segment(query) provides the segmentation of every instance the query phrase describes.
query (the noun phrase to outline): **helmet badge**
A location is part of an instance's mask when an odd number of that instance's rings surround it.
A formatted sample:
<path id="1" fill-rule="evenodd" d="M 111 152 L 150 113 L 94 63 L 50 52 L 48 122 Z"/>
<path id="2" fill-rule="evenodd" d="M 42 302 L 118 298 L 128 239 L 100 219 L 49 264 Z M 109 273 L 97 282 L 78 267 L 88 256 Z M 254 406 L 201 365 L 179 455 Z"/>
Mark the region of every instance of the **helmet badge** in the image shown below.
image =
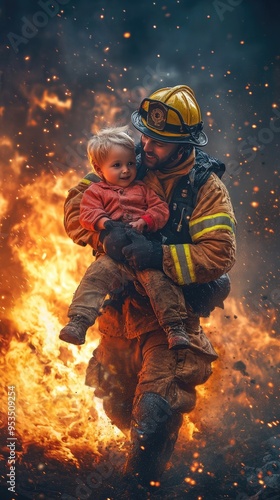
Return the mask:
<path id="1" fill-rule="evenodd" d="M 157 101 L 158 102 L 150 102 L 149 107 L 147 118 L 147 124 L 154 128 L 158 130 L 164 130 L 167 118 L 167 108 L 161 103 Z"/>

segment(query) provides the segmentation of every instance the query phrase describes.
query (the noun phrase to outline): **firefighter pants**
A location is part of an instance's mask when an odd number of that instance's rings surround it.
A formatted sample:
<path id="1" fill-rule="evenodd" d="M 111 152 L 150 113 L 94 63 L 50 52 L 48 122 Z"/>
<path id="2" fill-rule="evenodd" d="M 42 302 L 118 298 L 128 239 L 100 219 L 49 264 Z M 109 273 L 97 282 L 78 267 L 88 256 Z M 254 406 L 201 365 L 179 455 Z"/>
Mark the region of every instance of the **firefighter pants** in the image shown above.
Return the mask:
<path id="1" fill-rule="evenodd" d="M 103 399 L 104 410 L 112 422 L 125 432 L 129 430 L 133 406 L 141 394 L 148 392 L 156 393 L 166 399 L 174 412 L 188 413 L 194 408 L 196 400 L 196 386 L 205 382 L 211 374 L 211 359 L 205 355 L 190 349 L 174 351 L 168 349 L 165 333 L 160 329 L 143 335 L 139 338 L 131 339 L 116 337 L 102 336 L 100 344 L 94 352 L 87 369 L 86 380 L 87 385 L 94 387 L 96 396 Z"/>
<path id="2" fill-rule="evenodd" d="M 81 315 L 87 318 L 92 325 L 94 323 L 104 302 L 106 295 L 124 288 L 128 281 L 133 281 L 137 280 L 143 288 L 143 293 L 148 295 L 153 309 L 159 323 L 163 328 L 172 324 L 181 324 L 186 322 L 188 314 L 186 309 L 184 296 L 181 288 L 173 283 L 162 271 L 151 269 L 134 272 L 127 266 L 117 263 L 106 255 L 102 255 L 94 262 L 89 266 L 74 295 L 73 300 L 68 312 L 68 316 Z"/>

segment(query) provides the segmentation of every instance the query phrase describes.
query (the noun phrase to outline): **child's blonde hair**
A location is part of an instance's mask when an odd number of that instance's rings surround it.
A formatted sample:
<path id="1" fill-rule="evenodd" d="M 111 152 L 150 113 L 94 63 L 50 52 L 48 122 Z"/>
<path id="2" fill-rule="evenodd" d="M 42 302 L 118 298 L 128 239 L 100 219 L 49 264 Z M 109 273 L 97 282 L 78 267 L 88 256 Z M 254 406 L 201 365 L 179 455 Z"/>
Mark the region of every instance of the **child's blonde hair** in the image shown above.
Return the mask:
<path id="1" fill-rule="evenodd" d="M 87 148 L 88 158 L 93 169 L 96 167 L 102 167 L 102 164 L 106 158 L 112 146 L 115 145 L 122 146 L 131 149 L 135 149 L 135 144 L 133 139 L 127 134 L 128 128 L 124 126 L 122 127 L 114 127 L 103 129 L 100 131 L 89 140 Z"/>

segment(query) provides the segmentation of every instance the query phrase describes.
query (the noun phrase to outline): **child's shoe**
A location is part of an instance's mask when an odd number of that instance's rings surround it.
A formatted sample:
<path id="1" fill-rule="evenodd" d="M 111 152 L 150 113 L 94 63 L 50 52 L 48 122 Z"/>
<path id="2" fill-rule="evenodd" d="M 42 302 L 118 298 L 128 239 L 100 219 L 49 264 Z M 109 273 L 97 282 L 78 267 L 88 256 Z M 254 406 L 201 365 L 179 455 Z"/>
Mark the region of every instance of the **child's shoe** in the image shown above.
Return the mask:
<path id="1" fill-rule="evenodd" d="M 59 335 L 59 339 L 72 344 L 77 345 L 81 345 L 85 343 L 85 339 L 87 330 L 91 324 L 88 319 L 83 316 L 79 315 L 75 315 L 70 318 L 70 322 L 61 330 Z"/>

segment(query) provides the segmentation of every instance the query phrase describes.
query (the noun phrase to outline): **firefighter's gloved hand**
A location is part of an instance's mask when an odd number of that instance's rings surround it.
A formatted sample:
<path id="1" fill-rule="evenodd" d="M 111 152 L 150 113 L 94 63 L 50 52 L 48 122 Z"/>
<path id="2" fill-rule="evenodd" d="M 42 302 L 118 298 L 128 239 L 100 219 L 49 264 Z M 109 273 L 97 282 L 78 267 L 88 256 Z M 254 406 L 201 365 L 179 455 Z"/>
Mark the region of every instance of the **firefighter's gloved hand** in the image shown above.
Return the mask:
<path id="1" fill-rule="evenodd" d="M 217 307 L 224 308 L 224 301 L 230 293 L 231 283 L 228 274 L 225 274 L 216 280 L 206 283 L 199 284 L 195 283 L 191 284 L 184 288 L 184 294 L 186 301 L 190 304 L 192 308 L 195 313 L 202 317 L 208 317 L 213 310 Z"/>
<path id="2" fill-rule="evenodd" d="M 105 229 L 101 232 L 100 239 L 103 245 L 104 252 L 108 255 L 113 259 L 119 262 L 124 262 L 125 258 L 122 252 L 123 247 L 127 245 L 131 242 L 126 233 L 125 224 L 120 221 L 113 221 L 109 220 L 111 221 L 106 221 L 104 225 Z"/>
<path id="3" fill-rule="evenodd" d="M 158 269 L 162 270 L 163 254 L 162 246 L 160 242 L 156 241 L 151 241 L 147 239 L 143 235 L 131 230 L 126 232 L 131 241 L 132 242 L 123 248 L 123 253 L 126 259 L 129 263 L 132 268 L 140 271 L 149 268 Z"/>
<path id="4" fill-rule="evenodd" d="M 124 229 L 126 227 L 124 223 L 122 221 L 108 220 L 104 223 L 104 231 L 106 231 L 108 235 L 113 229 L 120 228 Z"/>

